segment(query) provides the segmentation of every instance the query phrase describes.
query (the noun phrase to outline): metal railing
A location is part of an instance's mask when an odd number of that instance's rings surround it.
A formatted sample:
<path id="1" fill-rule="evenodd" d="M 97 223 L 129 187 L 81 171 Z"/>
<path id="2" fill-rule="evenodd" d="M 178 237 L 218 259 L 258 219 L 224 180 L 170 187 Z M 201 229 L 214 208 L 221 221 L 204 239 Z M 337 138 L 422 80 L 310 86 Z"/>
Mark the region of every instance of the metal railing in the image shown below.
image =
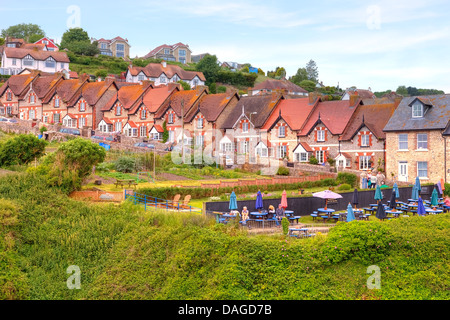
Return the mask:
<path id="1" fill-rule="evenodd" d="M 125 190 L 125 200 L 131 200 L 136 205 L 143 205 L 145 210 L 150 209 L 160 209 L 169 211 L 180 212 L 184 212 L 197 213 L 202 214 L 202 209 L 188 205 L 186 205 L 181 202 L 175 202 L 171 200 L 163 199 L 158 198 L 143 194 L 137 193 L 133 190 Z"/>

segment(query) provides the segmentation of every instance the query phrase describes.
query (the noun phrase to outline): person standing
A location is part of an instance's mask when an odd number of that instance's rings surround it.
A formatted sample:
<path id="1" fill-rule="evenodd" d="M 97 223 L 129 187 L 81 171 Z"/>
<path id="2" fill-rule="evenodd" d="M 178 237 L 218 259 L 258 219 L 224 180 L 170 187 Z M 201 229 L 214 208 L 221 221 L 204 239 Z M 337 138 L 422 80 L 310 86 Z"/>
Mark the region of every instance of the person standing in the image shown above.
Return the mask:
<path id="1" fill-rule="evenodd" d="M 372 174 L 371 177 L 371 188 L 375 188 L 377 183 L 377 176 L 374 174 Z"/>
<path id="2" fill-rule="evenodd" d="M 371 189 L 371 172 L 369 172 L 367 176 L 368 189 Z"/>
<path id="3" fill-rule="evenodd" d="M 360 175 L 360 185 L 361 189 L 366 189 L 367 187 L 367 175 L 365 171 L 363 171 Z"/>
<path id="4" fill-rule="evenodd" d="M 385 178 L 384 174 L 380 171 L 378 171 L 378 173 L 376 177 L 376 185 L 381 187 L 384 184 Z"/>

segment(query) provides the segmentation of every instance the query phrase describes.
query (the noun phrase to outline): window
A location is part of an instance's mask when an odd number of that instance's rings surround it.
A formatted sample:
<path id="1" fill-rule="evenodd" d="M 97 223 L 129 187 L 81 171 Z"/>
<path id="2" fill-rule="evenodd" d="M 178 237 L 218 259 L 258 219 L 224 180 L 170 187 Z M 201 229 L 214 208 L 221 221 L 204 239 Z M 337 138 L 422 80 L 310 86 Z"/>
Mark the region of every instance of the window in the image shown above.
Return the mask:
<path id="1" fill-rule="evenodd" d="M 249 141 L 242 141 L 241 144 L 241 153 L 245 153 L 244 154 L 248 153 L 249 149 Z"/>
<path id="2" fill-rule="evenodd" d="M 267 157 L 268 155 L 268 148 L 265 146 L 261 144 L 261 145 L 256 148 L 256 155 L 260 156 L 261 157 Z"/>
<path id="3" fill-rule="evenodd" d="M 7 101 L 11 101 L 12 99 L 12 94 L 9 90 L 7 93 Z"/>
<path id="4" fill-rule="evenodd" d="M 34 62 L 34 59 L 30 56 L 26 56 L 23 60 L 23 65 L 26 66 L 33 66 Z"/>
<path id="5" fill-rule="evenodd" d="M 244 132 L 248 132 L 248 130 L 249 124 L 246 122 L 245 121 L 242 125 L 242 131 Z"/>
<path id="6" fill-rule="evenodd" d="M 120 43 L 116 44 L 116 51 L 123 51 L 121 52 L 125 51 L 125 45 L 123 44 L 118 44 Z"/>
<path id="7" fill-rule="evenodd" d="M 56 64 L 55 60 L 51 57 L 49 57 L 45 62 L 45 67 L 48 68 L 55 68 Z"/>
<path id="8" fill-rule="evenodd" d="M 362 170 L 367 170 L 371 168 L 371 156 L 360 156 L 359 159 L 359 169 Z"/>
<path id="9" fill-rule="evenodd" d="M 146 137 L 147 133 L 146 131 L 146 127 L 145 126 L 141 126 L 140 129 L 140 136 L 142 137 Z"/>
<path id="10" fill-rule="evenodd" d="M 46 40 L 41 41 L 44 43 L 42 44 L 48 45 L 48 41 Z"/>
<path id="11" fill-rule="evenodd" d="M 316 157 L 318 161 L 319 165 L 320 164 L 324 163 L 324 151 L 320 150 L 319 150 L 317 151 L 316 152 Z"/>
<path id="12" fill-rule="evenodd" d="M 282 145 L 277 147 L 277 157 L 280 159 L 284 158 L 285 157 L 286 157 L 287 150 L 287 146 Z"/>
<path id="13" fill-rule="evenodd" d="M 53 121 L 55 124 L 60 122 L 60 115 L 59 113 L 55 113 L 54 115 L 53 113 Z"/>
<path id="14" fill-rule="evenodd" d="M 186 50 L 182 49 L 180 49 L 179 52 L 179 56 L 186 56 Z"/>
<path id="15" fill-rule="evenodd" d="M 308 153 L 306 152 L 302 152 L 298 153 L 295 153 L 295 160 L 298 162 L 307 162 L 308 160 Z"/>
<path id="16" fill-rule="evenodd" d="M 417 149 L 427 149 L 427 143 L 428 139 L 427 138 L 427 134 L 417 134 Z"/>
<path id="17" fill-rule="evenodd" d="M 421 178 L 427 178 L 428 176 L 428 167 L 427 162 L 420 161 L 418 162 L 417 163 L 417 169 L 418 177 Z"/>
<path id="18" fill-rule="evenodd" d="M 65 63 L 61 63 L 61 69 L 65 69 Z"/>
<path id="19" fill-rule="evenodd" d="M 18 61 L 14 58 L 13 60 L 12 58 L 12 65 L 14 65 L 15 66 L 17 62 Z"/>
<path id="20" fill-rule="evenodd" d="M 59 98 L 55 98 L 55 102 L 54 105 L 55 107 L 59 107 L 60 106 L 60 102 Z"/>
<path id="21" fill-rule="evenodd" d="M 122 106 L 118 105 L 116 107 L 116 114 L 114 115 L 119 116 L 121 115 L 121 107 Z"/>
<path id="22" fill-rule="evenodd" d="M 365 134 L 361 135 L 361 145 L 362 147 L 366 147 L 370 146 L 370 136 L 368 134 Z"/>
<path id="23" fill-rule="evenodd" d="M 222 143 L 222 151 L 225 152 L 232 152 L 232 143 Z"/>
<path id="24" fill-rule="evenodd" d="M 81 102 L 80 105 L 80 112 L 86 111 L 85 110 L 85 102 Z"/>
<path id="25" fill-rule="evenodd" d="M 399 150 L 408 150 L 408 134 L 400 134 L 398 135 L 399 147 L 398 145 Z"/>
<path id="26" fill-rule="evenodd" d="M 420 103 L 414 103 L 412 107 L 412 117 L 414 118 L 423 117 L 423 105 Z"/>
<path id="27" fill-rule="evenodd" d="M 11 106 L 7 106 L 6 108 L 6 112 L 9 116 L 12 112 L 12 107 Z"/>
<path id="28" fill-rule="evenodd" d="M 145 78 L 145 75 L 139 74 L 138 77 L 138 81 L 142 81 L 145 80 L 146 76 Z"/>
<path id="29" fill-rule="evenodd" d="M 277 136 L 281 137 L 285 137 L 285 126 L 280 126 L 279 129 L 279 135 Z"/>
<path id="30" fill-rule="evenodd" d="M 167 81 L 167 80 L 166 76 L 162 75 L 161 74 L 160 81 L 162 83 L 166 83 Z"/>
<path id="31" fill-rule="evenodd" d="M 115 132 L 121 132 L 122 130 L 122 122 L 119 121 L 115 123 Z"/>
<path id="32" fill-rule="evenodd" d="M 144 109 L 141 109 L 141 119 L 146 119 L 146 109 L 142 108 Z"/>
<path id="33" fill-rule="evenodd" d="M 164 49 L 164 54 L 166 54 L 166 55 L 170 54 L 170 49 Z"/>
<path id="34" fill-rule="evenodd" d="M 29 117 L 30 121 L 31 119 L 35 119 L 35 110 L 29 110 Z"/>
<path id="35" fill-rule="evenodd" d="M 43 121 L 44 123 L 48 123 L 48 116 L 43 116 Z"/>
<path id="36" fill-rule="evenodd" d="M 179 60 L 179 62 L 185 64 L 186 62 L 186 58 L 182 57 L 180 57 Z"/>
<path id="37" fill-rule="evenodd" d="M 198 118 L 197 123 L 197 127 L 198 129 L 202 129 L 203 127 L 203 118 Z"/>
<path id="38" fill-rule="evenodd" d="M 171 124 L 173 123 L 173 113 L 169 113 L 168 116 L 168 123 Z"/>
<path id="39" fill-rule="evenodd" d="M 196 86 L 200 83 L 199 82 L 198 79 L 194 79 L 193 81 L 193 85 Z"/>
<path id="40" fill-rule="evenodd" d="M 325 131 L 323 130 L 317 130 L 317 141 L 325 141 Z"/>
<path id="41" fill-rule="evenodd" d="M 106 43 L 101 43 L 101 49 L 107 49 L 108 47 Z"/>
<path id="42" fill-rule="evenodd" d="M 32 93 L 32 95 L 30 95 L 30 104 L 34 104 L 35 102 L 35 97 Z"/>
<path id="43" fill-rule="evenodd" d="M 86 124 L 86 118 L 80 118 L 79 121 L 79 128 L 82 129 Z"/>
<path id="44" fill-rule="evenodd" d="M 123 56 L 125 56 L 123 51 L 116 51 L 116 57 L 123 58 L 125 57 Z"/>
<path id="45" fill-rule="evenodd" d="M 174 131 L 168 131 L 169 135 L 169 141 L 173 143 L 174 141 Z"/>
<path id="46" fill-rule="evenodd" d="M 196 145 L 201 146 L 203 146 L 204 142 L 204 137 L 203 135 L 200 135 L 196 136 Z"/>

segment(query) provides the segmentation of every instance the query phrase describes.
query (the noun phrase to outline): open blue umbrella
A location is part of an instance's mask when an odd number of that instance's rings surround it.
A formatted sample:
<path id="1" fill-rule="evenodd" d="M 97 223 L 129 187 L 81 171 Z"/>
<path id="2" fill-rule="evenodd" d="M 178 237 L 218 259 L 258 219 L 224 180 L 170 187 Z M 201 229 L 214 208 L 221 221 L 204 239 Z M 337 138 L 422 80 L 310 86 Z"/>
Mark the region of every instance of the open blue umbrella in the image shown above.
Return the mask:
<path id="1" fill-rule="evenodd" d="M 431 206 L 438 206 L 438 193 L 436 189 L 437 188 L 434 188 L 431 196 Z"/>
<path id="2" fill-rule="evenodd" d="M 398 185 L 395 183 L 394 182 L 393 189 L 394 190 L 395 190 L 396 199 L 397 198 L 401 197 L 399 195 Z"/>
<path id="3" fill-rule="evenodd" d="M 418 200 L 417 214 L 421 216 L 426 214 L 425 208 L 423 204 L 422 198 L 420 196 Z"/>
<path id="4" fill-rule="evenodd" d="M 232 210 L 236 210 L 238 209 L 236 195 L 234 191 L 233 190 L 230 196 L 229 209 Z"/>
<path id="5" fill-rule="evenodd" d="M 255 206 L 256 210 L 259 210 L 263 208 L 263 204 L 262 195 L 260 191 L 259 190 L 257 194 Z"/>
<path id="6" fill-rule="evenodd" d="M 347 209 L 347 217 L 346 221 L 349 222 L 353 220 L 355 220 L 355 216 L 351 205 L 349 202 Z"/>
<path id="7" fill-rule="evenodd" d="M 415 184 L 418 194 L 420 194 L 421 190 L 420 180 L 419 177 L 416 177 Z"/>

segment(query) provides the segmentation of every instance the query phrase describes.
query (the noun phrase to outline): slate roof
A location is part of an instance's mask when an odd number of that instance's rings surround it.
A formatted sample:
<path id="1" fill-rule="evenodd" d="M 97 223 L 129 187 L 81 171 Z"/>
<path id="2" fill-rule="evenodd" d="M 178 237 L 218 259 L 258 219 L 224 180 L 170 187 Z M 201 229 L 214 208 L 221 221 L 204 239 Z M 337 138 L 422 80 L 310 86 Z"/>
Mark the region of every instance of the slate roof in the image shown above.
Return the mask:
<path id="1" fill-rule="evenodd" d="M 450 117 L 450 95 L 446 94 L 439 95 L 433 95 L 413 97 L 404 97 L 401 102 L 384 128 L 384 132 L 395 131 L 434 130 L 443 130 L 447 128 Z M 422 118 L 412 118 L 412 107 L 410 106 L 416 99 L 431 106 L 427 109 Z"/>
<path id="2" fill-rule="evenodd" d="M 261 128 L 266 122 L 272 113 L 279 102 L 284 99 L 283 95 L 279 93 L 268 95 L 261 95 L 241 97 L 239 101 L 230 112 L 228 117 L 224 121 L 220 129 L 232 129 L 235 124 L 241 116 L 244 108 L 244 112 L 247 118 L 251 118 L 251 122 L 252 122 L 255 128 Z M 255 114 L 249 115 L 254 112 L 257 114 Z"/>
<path id="3" fill-rule="evenodd" d="M 150 51 L 150 52 L 142 58 L 146 59 L 149 58 L 155 55 L 163 49 L 166 48 L 171 50 L 175 50 L 178 47 L 185 47 L 189 50 L 190 50 L 188 45 L 183 44 L 183 43 L 180 42 L 173 45 L 169 45 L 165 44 L 159 46 Z"/>

